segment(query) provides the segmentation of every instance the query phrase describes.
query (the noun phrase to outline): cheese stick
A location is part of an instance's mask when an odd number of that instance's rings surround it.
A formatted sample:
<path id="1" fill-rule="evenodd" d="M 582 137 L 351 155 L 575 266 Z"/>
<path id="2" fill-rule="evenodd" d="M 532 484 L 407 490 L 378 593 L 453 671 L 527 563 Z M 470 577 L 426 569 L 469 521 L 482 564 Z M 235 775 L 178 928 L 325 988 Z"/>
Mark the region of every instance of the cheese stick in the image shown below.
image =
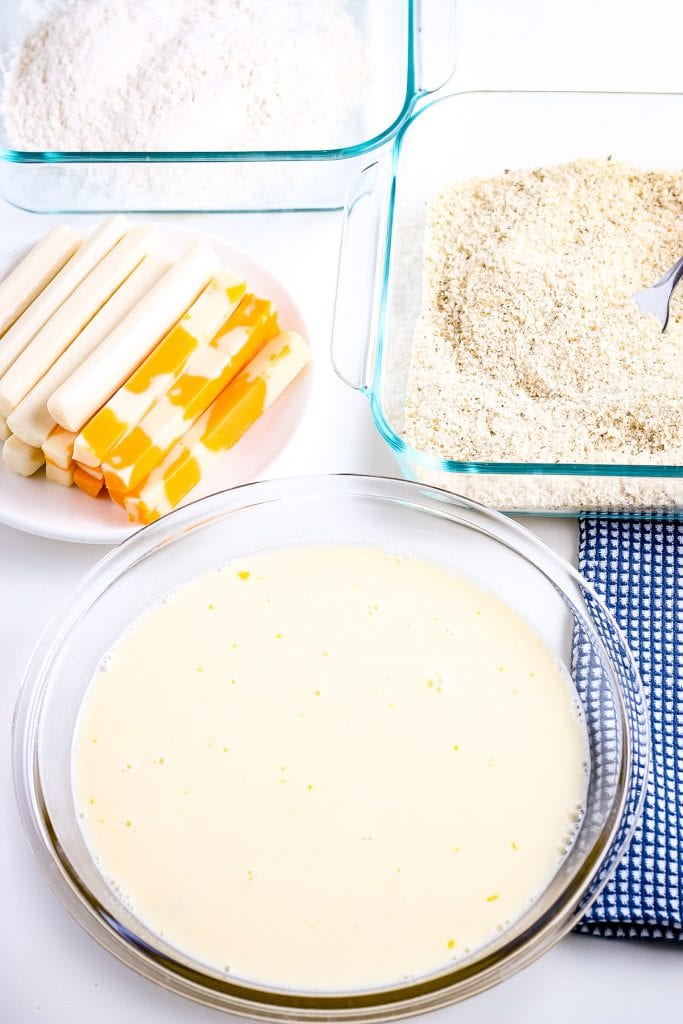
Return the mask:
<path id="1" fill-rule="evenodd" d="M 48 410 L 48 401 L 54 392 L 100 344 L 168 270 L 172 264 L 164 257 L 153 252 L 145 258 L 96 315 L 17 407 L 9 418 L 13 425 L 10 430 L 29 444 L 41 446 L 56 423 Z"/>
<path id="2" fill-rule="evenodd" d="M 77 432 L 128 378 L 159 342 L 184 314 L 218 269 L 215 255 L 209 243 L 202 240 L 192 244 L 177 263 L 164 276 L 95 351 L 52 396 L 48 403 L 48 408 L 55 421 L 67 429 Z"/>
<path id="3" fill-rule="evenodd" d="M 12 432 L 8 426 L 7 421 L 4 417 L 0 416 L 0 443 L 3 443 L 10 436 Z"/>
<path id="4" fill-rule="evenodd" d="M 46 460 L 45 465 L 45 474 L 48 481 L 68 488 L 74 484 L 74 477 L 75 465 L 72 461 L 68 469 L 63 469 Z"/>
<path id="5" fill-rule="evenodd" d="M 8 416 L 64 351 L 150 251 L 160 247 L 159 229 L 149 226 L 143 226 L 134 229 L 122 238 L 81 283 L 41 329 L 32 341 L 0 380 L 0 414 Z"/>
<path id="6" fill-rule="evenodd" d="M 49 319 L 89 273 L 123 236 L 128 226 L 126 219 L 120 215 L 115 215 L 104 222 L 95 230 L 7 332 L 0 343 L 0 376 L 4 374 Z"/>
<path id="7" fill-rule="evenodd" d="M 107 487 L 114 498 L 133 490 L 161 460 L 167 452 L 228 383 L 233 379 L 268 340 L 278 333 L 276 316 L 269 301 L 247 296 L 221 331 L 208 345 L 197 350 L 176 382 L 164 396 L 160 397 L 140 422 L 116 447 L 103 465 Z"/>
<path id="8" fill-rule="evenodd" d="M 3 459 L 6 466 L 12 473 L 27 477 L 32 475 L 45 463 L 45 458 L 41 449 L 27 445 L 13 434 L 5 442 L 3 446 Z"/>
<path id="9" fill-rule="evenodd" d="M 52 229 L 30 251 L 0 284 L 0 337 L 5 333 L 75 253 L 81 242 L 80 236 L 69 227 L 62 225 Z"/>
<path id="10" fill-rule="evenodd" d="M 75 435 L 71 432 L 66 431 L 59 426 L 55 426 L 42 446 L 42 450 L 46 459 L 58 467 L 67 470 L 72 462 L 73 454 L 73 446 Z"/>
<path id="11" fill-rule="evenodd" d="M 208 343 L 229 319 L 246 291 L 246 282 L 227 271 L 222 271 L 211 281 L 179 322 L 165 337 L 129 379 L 94 416 L 77 436 L 74 447 L 74 459 L 87 465 L 98 466 L 106 459 L 116 444 L 139 422 L 158 396 L 168 389 L 181 373 L 193 351 L 201 345 Z"/>
<path id="12" fill-rule="evenodd" d="M 129 492 L 114 492 L 107 490 L 109 497 L 113 503 L 124 509 L 126 500 L 129 496 Z M 105 481 L 105 488 L 106 486 L 106 479 Z"/>
<path id="13" fill-rule="evenodd" d="M 125 506 L 131 520 L 140 523 L 149 523 L 175 508 L 220 459 L 223 453 L 235 445 L 242 435 L 294 380 L 310 361 L 310 349 L 301 336 L 292 332 L 282 332 L 269 342 L 239 375 L 217 398 L 152 472 L 137 493 L 125 498 Z"/>
<path id="14" fill-rule="evenodd" d="M 104 487 L 104 479 L 97 479 L 89 473 L 85 471 L 75 463 L 74 476 L 74 482 L 79 489 L 91 497 L 97 497 Z"/>
<path id="15" fill-rule="evenodd" d="M 101 467 L 89 467 L 74 459 L 74 465 L 80 468 L 84 472 L 91 476 L 95 479 L 104 482 L 104 474 Z"/>

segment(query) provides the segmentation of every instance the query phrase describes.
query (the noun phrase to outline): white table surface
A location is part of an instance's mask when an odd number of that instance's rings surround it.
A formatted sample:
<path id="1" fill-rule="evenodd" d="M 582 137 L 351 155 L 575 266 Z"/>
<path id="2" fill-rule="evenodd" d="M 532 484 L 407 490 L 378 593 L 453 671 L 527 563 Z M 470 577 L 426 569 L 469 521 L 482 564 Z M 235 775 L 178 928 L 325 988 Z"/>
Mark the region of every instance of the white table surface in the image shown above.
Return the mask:
<path id="1" fill-rule="evenodd" d="M 175 997 L 133 974 L 100 949 L 66 914 L 36 868 L 21 830 L 13 797 L 10 764 L 10 722 L 23 670 L 43 625 L 106 549 L 46 541 L 0 526 L 0 870 L 2 881 L 2 923 L 0 927 L 0 1023 L 15 1024 L 214 1024 L 228 1018 Z M 680 41 L 683 36 L 683 7 L 667 0 L 575 0 L 571 5 L 545 0 L 461 0 L 459 16 L 458 71 L 451 87 L 592 88 L 683 90 Z M 303 422 L 286 451 L 268 469 L 269 476 L 351 471 L 396 475 L 394 462 L 372 426 L 366 400 L 338 382 L 327 362 L 340 224 L 339 214 L 290 216 L 195 218 L 198 228 L 218 233 L 258 255 L 291 288 L 309 321 L 318 369 L 315 391 Z M 434 1022 L 457 1019 L 462 1024 L 561 1024 L 577 1018 L 587 1024 L 609 1018 L 624 1022 L 676 1016 L 680 1001 L 682 970 L 679 949 L 570 936 L 537 964 L 503 985 L 456 1008 L 430 1016 Z M 576 532 L 572 521 L 527 520 L 526 524 L 568 559 L 575 556 Z M 0 246 L 18 246 L 28 215 L 0 203 Z"/>

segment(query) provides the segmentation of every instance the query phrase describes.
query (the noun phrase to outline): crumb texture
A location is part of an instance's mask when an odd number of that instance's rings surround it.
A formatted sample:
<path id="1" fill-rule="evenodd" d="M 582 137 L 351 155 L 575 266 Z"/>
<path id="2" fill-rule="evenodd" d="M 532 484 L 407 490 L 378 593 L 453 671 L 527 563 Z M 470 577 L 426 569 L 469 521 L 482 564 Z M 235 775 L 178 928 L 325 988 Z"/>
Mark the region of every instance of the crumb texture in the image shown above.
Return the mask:
<path id="1" fill-rule="evenodd" d="M 434 197 L 427 208 L 422 307 L 414 338 L 405 408 L 404 437 L 409 444 L 435 456 L 462 461 L 567 462 L 680 464 L 683 453 L 683 291 L 675 293 L 666 334 L 655 317 L 641 315 L 631 295 L 653 283 L 683 254 L 683 172 L 644 171 L 612 160 L 580 160 L 560 166 L 505 173 L 498 178 L 460 182 Z M 586 505 L 591 493 L 591 480 L 559 489 L 574 503 Z M 643 486 L 629 486 L 611 497 L 630 506 L 644 500 Z M 495 478 L 485 483 L 486 498 L 497 504 Z"/>

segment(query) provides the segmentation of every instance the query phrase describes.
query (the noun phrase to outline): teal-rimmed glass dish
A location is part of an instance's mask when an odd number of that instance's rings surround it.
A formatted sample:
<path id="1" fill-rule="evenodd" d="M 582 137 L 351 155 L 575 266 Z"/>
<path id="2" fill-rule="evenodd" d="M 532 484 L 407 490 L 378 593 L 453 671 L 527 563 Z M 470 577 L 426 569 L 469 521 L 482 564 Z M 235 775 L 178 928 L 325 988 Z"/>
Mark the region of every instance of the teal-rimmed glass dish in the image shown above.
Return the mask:
<path id="1" fill-rule="evenodd" d="M 41 870 L 68 911 L 104 948 L 142 976 L 199 1003 L 259 1021 L 380 1024 L 446 1007 L 503 981 L 544 954 L 582 919 L 620 860 L 641 814 L 649 770 L 649 727 L 643 686 L 622 633 L 591 585 L 541 541 L 518 524 L 467 499 L 400 480 L 352 476 L 325 476 L 260 482 L 216 494 L 179 509 L 137 533 L 104 557 L 70 595 L 35 648 L 17 705 L 13 727 L 14 780 L 21 818 Z M 172 590 L 201 573 L 259 551 L 303 544 L 369 545 L 432 561 L 495 593 L 532 626 L 569 674 L 579 656 L 583 670 L 575 676 L 575 695 L 585 719 L 589 753 L 585 812 L 566 856 L 522 915 L 485 945 L 438 971 L 378 987 L 331 991 L 287 989 L 240 978 L 237 971 L 224 972 L 200 962 L 149 929 L 105 881 L 84 839 L 72 785 L 71 758 L 78 711 L 89 683 L 103 655 L 140 614 Z M 375 665 L 358 654 L 358 672 L 372 674 Z M 331 870 L 330 887 L 345 885 Z M 217 813 L 230 815 L 229 796 Z"/>
<path id="2" fill-rule="evenodd" d="M 406 477 L 463 494 L 506 512 L 570 516 L 585 511 L 611 516 L 664 514 L 679 517 L 683 510 L 683 465 L 648 461 L 623 464 L 450 461 L 412 447 L 403 438 L 404 411 L 411 351 L 421 300 L 425 214 L 428 198 L 453 181 L 501 174 L 505 168 L 537 167 L 584 157 L 610 156 L 644 167 L 680 169 L 683 164 L 683 144 L 670 127 L 683 115 L 683 95 L 675 94 L 482 91 L 456 94 L 419 102 L 387 152 L 374 155 L 352 181 L 348 190 L 335 315 L 333 351 L 335 366 L 342 379 L 368 396 L 374 421 Z"/>
<path id="3" fill-rule="evenodd" d="M 314 136 L 308 148 L 295 150 L 227 151 L 62 152 L 57 149 L 31 152 L 15 148 L 4 127 L 0 124 L 0 195 L 18 207 L 35 212 L 175 211 L 228 212 L 261 212 L 342 208 L 348 179 L 367 161 L 367 154 L 388 144 L 410 113 L 416 100 L 435 90 L 451 75 L 455 61 L 454 0 L 348 0 L 348 9 L 358 27 L 367 58 L 367 78 L 361 99 L 347 125 L 339 125 L 339 142 L 332 148 L 317 148 Z M 32 27 L 23 5 L 5 4 L 0 11 L 0 68 Z"/>

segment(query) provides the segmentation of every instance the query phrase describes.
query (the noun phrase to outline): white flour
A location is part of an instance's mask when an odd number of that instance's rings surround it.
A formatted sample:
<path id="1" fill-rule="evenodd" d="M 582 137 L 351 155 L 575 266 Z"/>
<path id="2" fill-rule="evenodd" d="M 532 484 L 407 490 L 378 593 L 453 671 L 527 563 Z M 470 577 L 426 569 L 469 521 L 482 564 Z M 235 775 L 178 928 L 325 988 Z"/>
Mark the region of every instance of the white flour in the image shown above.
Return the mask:
<path id="1" fill-rule="evenodd" d="M 44 11 L 8 63 L 2 102 L 8 140 L 15 148 L 83 151 L 269 149 L 323 148 L 340 146 L 352 141 L 363 84 L 366 57 L 359 32 L 344 0 L 69 0 L 44 2 L 30 7 Z"/>

